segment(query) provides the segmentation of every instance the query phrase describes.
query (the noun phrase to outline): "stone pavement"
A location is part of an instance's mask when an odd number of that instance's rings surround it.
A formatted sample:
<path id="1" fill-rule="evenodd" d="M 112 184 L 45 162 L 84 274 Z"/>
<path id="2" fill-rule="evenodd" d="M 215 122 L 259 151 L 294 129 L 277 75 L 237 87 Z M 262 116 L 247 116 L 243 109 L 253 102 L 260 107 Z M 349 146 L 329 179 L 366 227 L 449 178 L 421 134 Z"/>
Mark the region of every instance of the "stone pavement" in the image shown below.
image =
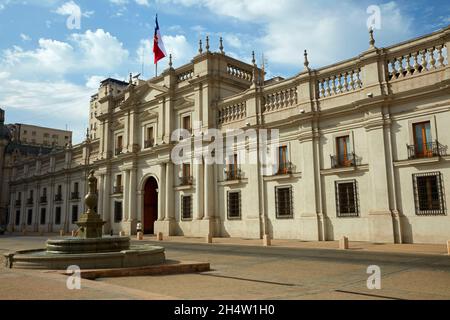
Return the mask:
<path id="1" fill-rule="evenodd" d="M 447 244 L 387 244 L 364 242 L 349 241 L 349 250 L 361 251 L 378 252 L 406 253 L 421 254 L 443 255 L 447 254 Z M 339 241 L 311 241 L 289 240 L 272 240 L 272 246 L 276 247 L 291 248 L 324 249 L 339 250 Z M 263 241 L 258 239 L 226 238 L 213 238 L 213 244 L 238 245 L 259 246 L 263 246 Z M 163 242 L 188 243 L 205 243 L 207 239 L 203 238 L 192 237 L 173 236 L 169 237 L 165 237 Z M 152 241 L 156 241 L 156 236 L 145 236 L 143 240 Z"/>
<path id="2" fill-rule="evenodd" d="M 378 245 L 362 243 L 351 243 L 352 251 L 324 250 L 337 248 L 337 242 L 314 243 L 295 241 L 274 241 L 274 246 L 270 248 L 262 248 L 262 241 L 233 239 L 213 239 L 218 244 L 206 245 L 204 239 L 177 237 L 172 237 L 159 244 L 166 246 L 166 255 L 168 259 L 179 260 L 192 260 L 210 263 L 212 271 L 198 274 L 109 278 L 98 279 L 94 281 L 82 279 L 82 290 L 68 290 L 65 284 L 66 278 L 60 275 L 42 271 L 6 269 L 0 265 L 0 299 L 201 299 L 248 299 L 253 300 L 276 299 L 421 299 L 450 299 L 450 258 L 444 254 L 445 246 L 425 245 L 408 245 L 407 249 L 415 252 L 428 253 L 415 255 L 407 252 L 404 245 Z M 43 247 L 47 237 L 29 236 L 1 236 L 0 241 L 0 254 L 12 250 Z M 373 264 L 379 265 L 382 273 L 382 290 L 368 290 L 366 283 L 368 278 L 367 267 Z M 153 242 L 155 237 L 146 237 L 147 242 Z M 384 248 L 378 251 L 390 251 L 390 253 L 375 252 L 379 247 Z"/>

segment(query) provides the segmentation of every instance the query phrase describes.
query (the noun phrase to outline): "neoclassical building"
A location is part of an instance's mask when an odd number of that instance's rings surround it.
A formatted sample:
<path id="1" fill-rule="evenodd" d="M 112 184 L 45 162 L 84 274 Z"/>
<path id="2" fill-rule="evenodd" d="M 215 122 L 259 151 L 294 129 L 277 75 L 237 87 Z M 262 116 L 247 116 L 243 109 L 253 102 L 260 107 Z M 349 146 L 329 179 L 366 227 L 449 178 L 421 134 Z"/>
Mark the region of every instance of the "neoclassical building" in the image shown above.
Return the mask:
<path id="1" fill-rule="evenodd" d="M 172 65 L 160 75 L 149 80 L 130 79 L 129 83 L 107 78 L 91 100 L 89 134 L 83 143 L 22 160 L 3 152 L 2 193 L 6 200 L 6 223 L 10 231 L 48 232 L 69 231 L 76 228 L 74 223 L 82 212 L 88 170 L 94 169 L 98 178 L 98 211 L 106 222 L 104 232 L 135 234 L 137 221 L 142 221 L 146 233 L 162 232 L 166 235 L 260 238 L 267 234 L 276 239 L 334 240 L 346 235 L 352 240 L 397 243 L 441 243 L 450 239 L 450 219 L 447 206 L 450 202 L 450 157 L 447 152 L 450 141 L 450 68 L 447 63 L 450 32 L 448 28 L 386 48 L 376 48 L 372 33 L 368 50 L 353 58 L 319 69 L 311 69 L 305 52 L 304 69 L 291 79 L 266 79 L 254 61 L 246 63 L 226 55 L 221 44 L 219 52 L 211 52 L 208 44 L 187 64 L 175 70 Z M 193 134 L 189 140 L 202 135 L 210 128 L 218 128 L 224 134 L 231 129 L 279 129 L 278 167 L 262 175 L 261 162 L 249 163 L 243 160 L 247 152 L 267 152 L 265 143 L 247 141 L 234 145 L 236 154 L 222 164 L 208 164 L 197 151 L 190 152 L 191 160 L 177 165 L 172 161 L 171 152 L 178 142 L 171 134 L 180 127 Z M 203 151 L 208 150 L 208 142 L 203 142 Z"/>

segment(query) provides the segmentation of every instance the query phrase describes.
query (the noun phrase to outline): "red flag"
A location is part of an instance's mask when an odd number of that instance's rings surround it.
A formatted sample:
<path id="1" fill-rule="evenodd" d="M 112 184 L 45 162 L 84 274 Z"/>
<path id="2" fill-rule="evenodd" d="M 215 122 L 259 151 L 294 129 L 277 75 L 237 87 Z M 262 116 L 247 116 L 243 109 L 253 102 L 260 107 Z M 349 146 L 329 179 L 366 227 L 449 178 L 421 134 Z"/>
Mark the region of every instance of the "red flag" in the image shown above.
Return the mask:
<path id="1" fill-rule="evenodd" d="M 156 23 L 154 37 L 154 44 L 153 48 L 154 58 L 154 64 L 157 64 L 157 62 L 165 57 L 166 57 L 166 53 L 165 49 L 160 32 L 158 21 L 158 17 L 156 15 Z"/>

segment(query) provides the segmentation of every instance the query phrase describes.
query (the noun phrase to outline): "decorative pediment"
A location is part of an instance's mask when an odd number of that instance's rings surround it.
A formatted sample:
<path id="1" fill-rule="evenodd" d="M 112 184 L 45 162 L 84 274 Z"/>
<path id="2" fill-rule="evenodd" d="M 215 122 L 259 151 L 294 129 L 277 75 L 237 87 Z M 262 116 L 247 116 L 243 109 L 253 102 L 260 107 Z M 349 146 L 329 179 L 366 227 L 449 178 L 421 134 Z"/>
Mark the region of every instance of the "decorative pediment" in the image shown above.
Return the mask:
<path id="1" fill-rule="evenodd" d="M 193 108 L 195 104 L 195 103 L 194 99 L 190 98 L 186 98 L 184 97 L 175 101 L 174 108 L 176 110 L 178 110 L 188 108 Z"/>
<path id="2" fill-rule="evenodd" d="M 112 131 L 116 131 L 124 128 L 124 118 L 120 118 L 122 119 L 119 119 L 115 121 L 111 124 L 111 129 Z"/>
<path id="3" fill-rule="evenodd" d="M 139 86 L 128 89 L 125 95 L 125 100 L 120 107 L 125 108 L 132 105 L 137 105 L 141 104 L 157 99 L 158 96 L 169 92 L 169 89 L 163 86 L 152 84 L 154 83 L 146 82 Z"/>

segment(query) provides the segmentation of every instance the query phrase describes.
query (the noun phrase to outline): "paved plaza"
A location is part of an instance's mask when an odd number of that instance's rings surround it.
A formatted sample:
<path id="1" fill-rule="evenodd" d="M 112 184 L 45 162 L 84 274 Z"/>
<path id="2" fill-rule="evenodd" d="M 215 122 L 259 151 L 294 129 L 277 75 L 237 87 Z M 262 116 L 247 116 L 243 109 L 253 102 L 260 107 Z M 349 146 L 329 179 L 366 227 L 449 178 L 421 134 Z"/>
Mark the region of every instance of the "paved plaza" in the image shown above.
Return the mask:
<path id="1" fill-rule="evenodd" d="M 272 247 L 263 247 L 261 241 L 238 239 L 215 239 L 213 244 L 204 244 L 204 239 L 194 238 L 173 237 L 157 243 L 153 237 L 145 238 L 144 243 L 153 243 L 165 246 L 167 259 L 190 261 L 207 262 L 211 263 L 211 271 L 197 274 L 111 278 L 105 278 L 94 280 L 82 280 L 82 290 L 67 290 L 65 277 L 48 271 L 6 269 L 2 258 L 0 272 L 0 299 L 185 299 L 249 299 L 253 300 L 276 299 L 450 299 L 450 258 L 446 253 L 446 245 L 388 245 L 350 242 L 350 250 L 340 251 L 336 242 L 323 242 L 273 241 Z M 29 236 L 9 235 L 0 237 L 0 253 L 29 248 L 42 248 L 48 236 Z M 367 289 L 367 268 L 370 264 L 381 267 L 381 290 L 371 290 Z"/>

